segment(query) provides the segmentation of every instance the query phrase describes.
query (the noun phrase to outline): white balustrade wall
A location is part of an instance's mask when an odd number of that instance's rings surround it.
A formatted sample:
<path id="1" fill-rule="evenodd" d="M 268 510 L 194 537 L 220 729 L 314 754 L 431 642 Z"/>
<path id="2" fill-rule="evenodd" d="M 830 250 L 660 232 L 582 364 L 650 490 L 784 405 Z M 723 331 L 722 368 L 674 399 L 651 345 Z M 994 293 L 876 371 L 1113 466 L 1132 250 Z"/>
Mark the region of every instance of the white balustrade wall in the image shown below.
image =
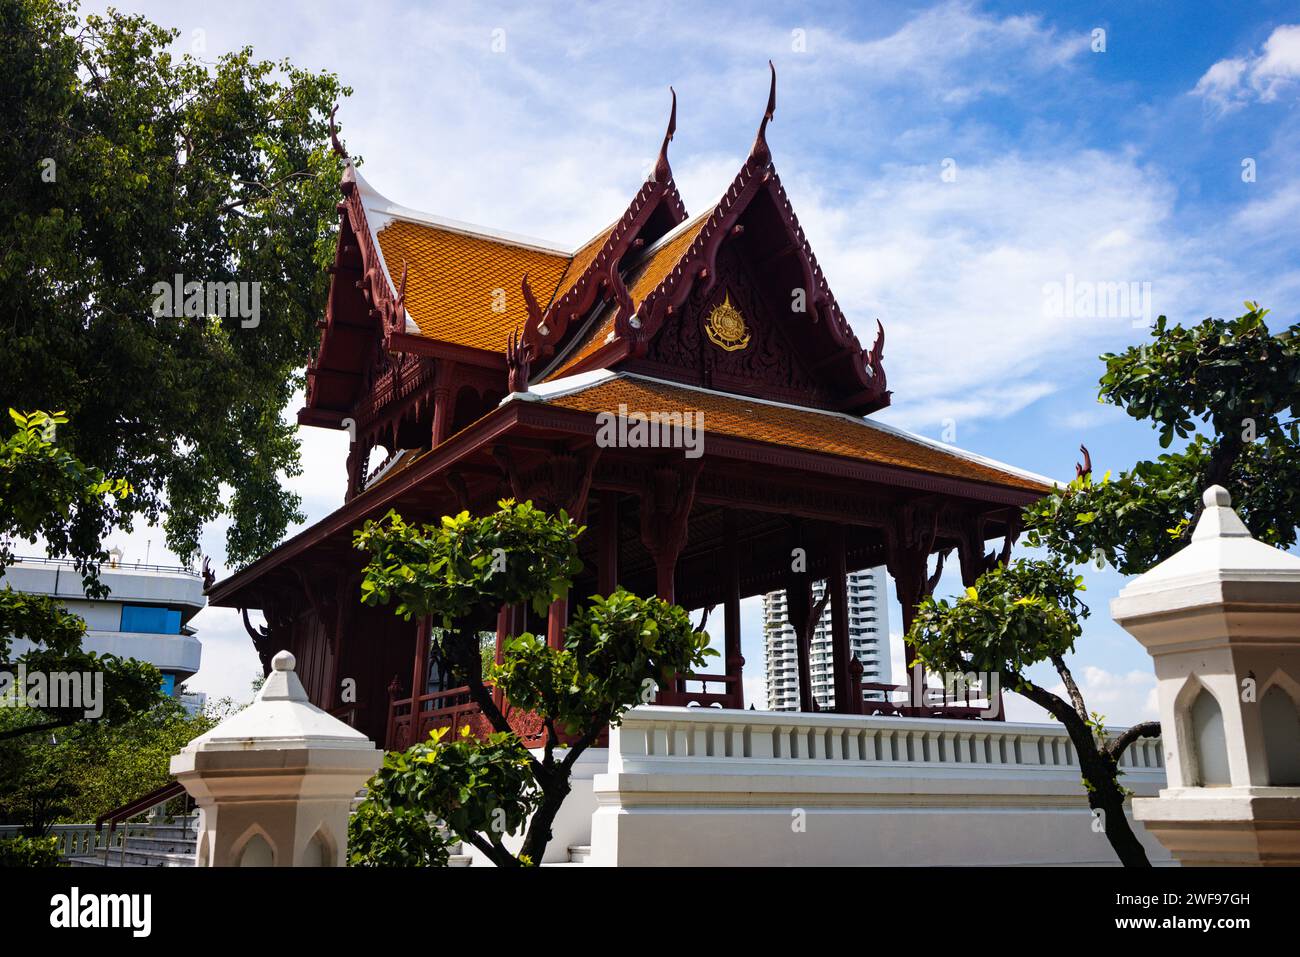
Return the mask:
<path id="1" fill-rule="evenodd" d="M 1063 727 L 1053 725 L 644 706 L 633 710 L 611 734 L 608 772 L 595 777 L 596 812 L 592 820 L 591 863 L 609 865 L 667 864 L 820 865 L 1113 864 L 1116 858 L 1087 805 L 1076 752 Z M 1145 739 L 1132 746 L 1122 758 L 1123 784 L 1139 795 L 1152 795 L 1165 783 L 1160 739 Z M 1168 862 L 1168 855 L 1135 825 L 1154 862 Z"/>

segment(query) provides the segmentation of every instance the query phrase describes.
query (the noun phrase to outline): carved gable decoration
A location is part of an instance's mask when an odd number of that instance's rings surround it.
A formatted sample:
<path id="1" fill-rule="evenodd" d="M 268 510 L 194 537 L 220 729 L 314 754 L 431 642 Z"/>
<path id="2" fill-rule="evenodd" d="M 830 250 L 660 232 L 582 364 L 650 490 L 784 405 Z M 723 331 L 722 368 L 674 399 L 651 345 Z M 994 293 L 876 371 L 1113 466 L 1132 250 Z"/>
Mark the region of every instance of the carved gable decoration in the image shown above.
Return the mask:
<path id="1" fill-rule="evenodd" d="M 645 358 L 626 363 L 626 367 L 659 377 L 729 392 L 817 406 L 824 404 L 827 396 L 800 359 L 793 321 L 783 326 L 754 283 L 751 270 L 731 250 L 724 250 L 717 262 L 719 281 L 711 288 L 698 283 L 684 306 L 669 317 L 650 344 Z"/>

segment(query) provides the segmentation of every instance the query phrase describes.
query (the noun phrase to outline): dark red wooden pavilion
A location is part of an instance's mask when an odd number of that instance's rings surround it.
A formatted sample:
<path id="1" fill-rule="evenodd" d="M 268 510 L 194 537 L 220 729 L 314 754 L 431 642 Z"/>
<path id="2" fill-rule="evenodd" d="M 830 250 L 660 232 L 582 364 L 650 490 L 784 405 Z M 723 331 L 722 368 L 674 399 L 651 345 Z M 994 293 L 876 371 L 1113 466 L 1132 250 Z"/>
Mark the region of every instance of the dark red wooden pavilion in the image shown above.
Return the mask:
<path id="1" fill-rule="evenodd" d="M 875 422 L 869 416 L 891 403 L 883 365 L 884 330 L 865 351 L 839 308 L 782 187 L 764 135 L 775 105 L 773 92 L 750 154 L 717 203 L 692 218 L 681 203 L 666 153 L 675 128 L 675 107 L 654 171 L 619 218 L 576 251 L 433 217 L 394 205 L 371 189 L 349 162 L 342 182 L 337 250 L 319 349 L 307 368 L 307 397 L 299 423 L 351 432 L 344 505 L 208 592 L 212 604 L 239 608 L 265 667 L 276 650 L 290 649 L 311 699 L 390 748 L 405 746 L 440 725 L 480 722 L 463 688 L 447 688 L 429 664 L 427 623 L 400 621 L 390 610 L 359 605 L 360 555 L 351 544 L 354 529 L 394 507 L 408 520 L 432 520 L 464 509 L 483 514 L 507 496 L 566 511 L 588 525 L 573 601 L 621 586 L 697 609 L 722 605 L 725 640 L 722 674 L 686 676 L 659 692 L 658 702 L 743 708 L 740 600 L 778 588 L 788 589 L 791 624 L 801 637 L 800 671 L 804 710 L 811 710 L 806 646 L 819 609 L 812 607 L 812 581 L 827 579 L 833 626 L 835 699 L 841 711 L 969 715 L 959 704 L 920 709 L 864 700 L 860 666 L 850 659 L 845 573 L 884 564 L 894 579 L 907 626 L 917 601 L 935 585 L 928 558 L 956 549 L 967 584 L 1011 549 L 1020 508 L 1050 489 L 1047 479 Z M 602 423 L 702 413 L 702 451 L 602 442 Z M 559 643 L 570 608 L 558 601 L 543 622 L 511 607 L 479 626 L 502 636 L 528 628 Z M 530 742 L 539 732 L 529 715 L 511 717 Z M 246 610 L 261 609 L 268 625 L 254 629 Z M 366 468 L 376 447 L 387 454 L 377 469 Z M 985 551 L 989 539 L 1001 540 L 1000 554 Z"/>

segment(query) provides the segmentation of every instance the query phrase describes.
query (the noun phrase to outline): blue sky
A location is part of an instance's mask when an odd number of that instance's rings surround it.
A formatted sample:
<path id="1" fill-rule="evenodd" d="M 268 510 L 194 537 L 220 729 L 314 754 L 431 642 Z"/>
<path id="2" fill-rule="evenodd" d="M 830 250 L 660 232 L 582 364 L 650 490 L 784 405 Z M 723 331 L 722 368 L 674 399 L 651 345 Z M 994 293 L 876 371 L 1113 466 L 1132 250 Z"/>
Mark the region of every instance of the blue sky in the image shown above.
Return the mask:
<path id="1" fill-rule="evenodd" d="M 1152 311 L 1185 322 L 1239 314 L 1244 299 L 1259 299 L 1281 324 L 1295 321 L 1300 295 L 1300 184 L 1294 161 L 1300 141 L 1300 10 L 1283 2 L 1191 4 L 818 3 L 791 12 L 770 4 L 277 3 L 118 3 L 183 31 L 177 49 L 200 48 L 204 59 L 249 43 L 259 55 L 337 71 L 356 92 L 340 109 L 343 137 L 375 187 L 399 203 L 446 216 L 571 244 L 581 243 L 620 213 L 654 158 L 666 118 L 670 82 L 679 94 L 679 126 L 670 157 L 688 209 L 699 210 L 718 196 L 745 157 L 764 104 L 769 57 L 779 73 L 778 108 L 768 138 L 788 193 L 841 305 L 866 342 L 878 317 L 887 328 L 886 364 L 895 403 L 882 419 L 1039 472 L 1069 478 L 1083 441 L 1099 470 L 1122 468 L 1158 450 L 1149 429 L 1096 402 L 1097 356 L 1142 338 L 1142 308 L 1111 316 L 1055 315 L 1046 305 L 1048 290 L 1081 283 L 1124 283 L 1149 292 Z M 1073 664 L 1092 708 L 1121 723 L 1154 715 L 1150 659 L 1109 620 L 1105 607 L 1123 582 L 1115 573 L 1092 571 L 1087 596 L 1095 609 Z M 235 618 L 214 608 L 199 617 L 208 665 L 191 685 L 213 693 L 242 695 L 257 664 Z M 340 503 L 343 478 L 341 435 L 303 430 L 306 474 L 297 482 L 314 522 Z M 750 697 L 761 689 L 761 638 L 755 602 L 745 615 Z M 204 544 L 219 559 L 224 528 L 214 526 Z M 1021 701 L 1012 717 L 1042 715 Z M 129 537 L 134 550 L 151 534 L 142 530 Z"/>

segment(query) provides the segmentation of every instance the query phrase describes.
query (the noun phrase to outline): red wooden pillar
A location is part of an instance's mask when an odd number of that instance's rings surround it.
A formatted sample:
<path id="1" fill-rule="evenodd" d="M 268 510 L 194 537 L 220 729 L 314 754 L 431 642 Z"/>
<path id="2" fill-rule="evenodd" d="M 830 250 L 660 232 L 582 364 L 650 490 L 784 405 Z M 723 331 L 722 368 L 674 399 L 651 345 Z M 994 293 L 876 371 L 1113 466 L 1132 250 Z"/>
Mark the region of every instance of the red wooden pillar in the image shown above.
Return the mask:
<path id="1" fill-rule="evenodd" d="M 449 436 L 454 411 L 452 407 L 454 386 L 453 377 L 455 368 L 453 364 L 444 360 L 435 360 L 433 399 L 433 420 L 431 434 L 431 447 L 435 448 L 444 442 Z"/>
<path id="2" fill-rule="evenodd" d="M 431 618 L 425 617 L 420 619 L 417 624 L 411 688 L 411 714 L 409 734 L 406 746 L 410 746 L 421 740 L 420 727 L 420 696 L 425 695 L 431 624 Z"/>
<path id="3" fill-rule="evenodd" d="M 890 545 L 887 555 L 887 570 L 894 580 L 897 597 L 901 607 L 904 636 L 909 632 L 916 615 L 916 609 L 925 594 L 927 579 L 929 553 L 933 540 L 917 542 L 914 535 L 906 537 L 900 534 Z M 905 643 L 905 658 L 909 691 L 908 704 L 915 707 L 922 707 L 925 703 L 925 678 L 923 668 L 917 663 L 915 649 Z"/>
<path id="4" fill-rule="evenodd" d="M 831 530 L 829 564 L 827 576 L 827 587 L 831 595 L 830 602 L 832 610 L 832 648 L 836 711 L 840 713 L 854 714 L 860 711 L 860 703 L 855 706 L 854 699 L 857 690 L 851 686 L 850 653 L 847 589 L 846 543 L 843 525 L 834 525 Z"/>
<path id="5" fill-rule="evenodd" d="M 548 609 L 547 622 L 547 642 L 550 647 L 560 649 L 564 646 L 568 614 L 568 603 L 567 598 L 553 601 Z"/>
<path id="6" fill-rule="evenodd" d="M 792 573 L 787 576 L 785 587 L 787 606 L 787 621 L 795 633 L 797 670 L 799 686 L 800 711 L 806 713 L 814 712 L 814 700 L 811 686 L 809 637 L 816 624 L 812 620 L 813 607 L 811 585 L 806 573 Z"/>
<path id="7" fill-rule="evenodd" d="M 677 560 L 687 540 L 689 517 L 694 498 L 694 491 L 700 468 L 698 463 L 681 468 L 663 467 L 654 469 L 648 478 L 640 503 L 642 540 L 654 560 L 656 571 L 656 595 L 664 601 L 675 602 L 675 575 Z"/>
<path id="8" fill-rule="evenodd" d="M 810 639 L 815 626 L 811 579 L 806 569 L 807 554 L 802 522 L 795 519 L 791 539 L 791 569 L 786 573 L 784 586 L 787 608 L 787 622 L 795 633 L 797 671 L 799 687 L 799 707 L 801 712 L 810 713 L 816 710 L 811 685 L 810 660 Z M 801 570 L 795 570 L 794 559 L 797 553 L 802 555 Z"/>
<path id="9" fill-rule="evenodd" d="M 599 493 L 600 513 L 598 573 L 598 592 L 604 596 L 608 596 L 618 588 L 619 566 L 619 497 L 617 491 L 603 491 Z"/>
<path id="10" fill-rule="evenodd" d="M 724 613 L 724 653 L 726 674 L 734 679 L 734 684 L 730 686 L 735 708 L 743 709 L 743 672 L 744 660 L 741 649 L 740 584 L 740 570 L 736 515 L 732 510 L 724 510 L 724 564 L 726 579 L 726 587 Z"/>
<path id="11" fill-rule="evenodd" d="M 525 609 L 523 605 L 505 605 L 499 608 L 496 632 L 495 661 L 498 665 L 503 662 L 503 647 L 506 640 L 518 634 L 524 630 L 524 615 Z M 503 693 L 497 688 L 493 688 L 493 695 L 494 702 L 498 708 L 502 708 L 504 703 Z"/>
<path id="12" fill-rule="evenodd" d="M 434 411 L 431 435 L 431 447 L 435 448 L 443 443 L 448 436 L 452 419 L 451 411 L 451 393 L 449 388 L 435 388 L 433 392 Z"/>

